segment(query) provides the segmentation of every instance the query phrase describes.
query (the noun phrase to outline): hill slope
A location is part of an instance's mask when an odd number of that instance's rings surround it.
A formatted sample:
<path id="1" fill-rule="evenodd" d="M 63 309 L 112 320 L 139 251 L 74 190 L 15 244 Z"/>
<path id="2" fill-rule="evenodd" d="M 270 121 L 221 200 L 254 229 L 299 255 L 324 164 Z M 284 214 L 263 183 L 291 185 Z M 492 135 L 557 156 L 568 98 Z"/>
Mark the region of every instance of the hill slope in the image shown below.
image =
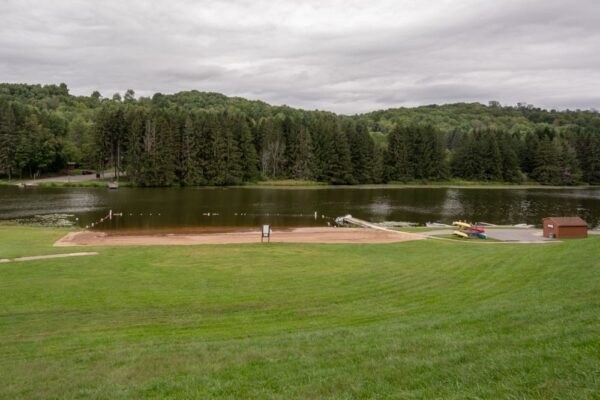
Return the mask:
<path id="1" fill-rule="evenodd" d="M 96 257 L 3 264 L 0 270 L 2 286 L 0 325 L 0 399 L 51 397 L 72 398 L 365 398 L 593 398 L 598 391 L 600 287 L 600 236 L 552 245 L 477 245 L 427 240 L 393 245 L 304 245 L 182 246 L 155 248 L 102 248 Z M 51 242 L 65 231 L 0 226 L 0 256 L 21 246 L 23 237 L 38 244 L 28 248 L 28 256 L 52 251 Z"/>
<path id="2" fill-rule="evenodd" d="M 594 111 L 548 111 L 526 105 L 505 108 L 493 101 L 488 105 L 463 103 L 383 110 L 359 115 L 347 116 L 321 111 L 307 111 L 214 93 L 188 91 L 167 95 L 158 93 L 150 98 L 136 98 L 132 90 L 106 99 L 96 92 L 89 96 L 71 96 L 66 85 L 0 84 L 0 174 L 8 178 L 33 176 L 60 171 L 70 160 L 86 168 L 101 169 L 119 164 L 137 185 L 222 185 L 264 179 L 297 179 L 349 184 L 458 178 L 470 180 L 519 182 L 526 179 L 548 184 L 600 183 L 600 115 Z"/>

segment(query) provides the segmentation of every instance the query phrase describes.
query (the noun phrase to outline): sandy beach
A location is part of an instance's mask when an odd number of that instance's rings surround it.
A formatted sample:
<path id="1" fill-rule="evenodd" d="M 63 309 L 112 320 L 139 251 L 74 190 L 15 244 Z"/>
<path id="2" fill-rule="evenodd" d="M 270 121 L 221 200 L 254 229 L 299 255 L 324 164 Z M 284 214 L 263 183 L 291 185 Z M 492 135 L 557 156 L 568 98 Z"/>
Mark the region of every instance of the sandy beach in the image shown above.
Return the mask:
<path id="1" fill-rule="evenodd" d="M 233 232 L 184 234 L 170 233 L 150 233 L 146 234 L 136 233 L 129 234 L 88 231 L 71 232 L 53 244 L 57 247 L 82 246 L 157 245 L 185 245 L 208 244 L 261 243 L 261 235 L 259 230 L 255 231 L 237 231 Z M 358 228 L 313 228 L 297 228 L 285 230 L 274 230 L 271 234 L 271 242 L 278 243 L 390 243 L 425 239 L 421 235 L 409 233 Z"/>

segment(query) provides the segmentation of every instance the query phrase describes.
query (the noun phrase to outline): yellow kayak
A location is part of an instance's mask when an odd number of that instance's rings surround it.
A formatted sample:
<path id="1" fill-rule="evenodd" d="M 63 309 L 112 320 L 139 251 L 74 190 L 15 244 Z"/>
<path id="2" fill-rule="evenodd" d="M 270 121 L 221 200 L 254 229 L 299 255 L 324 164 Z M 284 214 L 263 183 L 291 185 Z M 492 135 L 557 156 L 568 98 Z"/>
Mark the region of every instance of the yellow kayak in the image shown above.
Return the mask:
<path id="1" fill-rule="evenodd" d="M 453 225 L 464 228 L 471 228 L 471 224 L 466 223 L 464 222 L 457 221 L 453 222 Z"/>
<path id="2" fill-rule="evenodd" d="M 468 238 L 468 235 L 466 233 L 459 231 L 454 231 L 453 234 L 460 237 L 464 238 Z"/>

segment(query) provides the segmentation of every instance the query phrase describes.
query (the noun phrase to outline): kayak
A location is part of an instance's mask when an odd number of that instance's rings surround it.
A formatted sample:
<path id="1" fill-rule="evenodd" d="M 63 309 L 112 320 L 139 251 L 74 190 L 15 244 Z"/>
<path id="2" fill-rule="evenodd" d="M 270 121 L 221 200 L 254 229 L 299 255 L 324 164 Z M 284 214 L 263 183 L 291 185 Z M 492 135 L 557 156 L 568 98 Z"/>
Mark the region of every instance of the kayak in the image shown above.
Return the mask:
<path id="1" fill-rule="evenodd" d="M 468 238 L 468 235 L 466 233 L 459 231 L 454 231 L 453 234 L 460 237 L 464 238 Z"/>
<path id="2" fill-rule="evenodd" d="M 471 225 L 467 223 L 458 221 L 454 221 L 456 222 L 453 222 L 453 225 L 464 228 L 471 228 Z"/>
<path id="3" fill-rule="evenodd" d="M 452 226 L 446 224 L 434 222 L 427 222 L 426 225 L 426 227 L 435 228 L 448 228 Z"/>

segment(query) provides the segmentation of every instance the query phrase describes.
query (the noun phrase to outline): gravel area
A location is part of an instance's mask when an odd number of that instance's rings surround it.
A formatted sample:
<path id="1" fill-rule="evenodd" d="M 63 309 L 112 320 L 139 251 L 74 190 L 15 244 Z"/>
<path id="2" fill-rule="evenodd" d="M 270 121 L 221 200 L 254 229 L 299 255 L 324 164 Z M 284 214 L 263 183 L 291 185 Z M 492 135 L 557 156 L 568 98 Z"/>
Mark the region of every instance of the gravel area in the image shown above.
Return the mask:
<path id="1" fill-rule="evenodd" d="M 529 228 L 516 228 L 512 229 L 508 228 L 497 229 L 491 228 L 486 228 L 486 233 L 488 237 L 494 239 L 505 242 L 530 243 L 555 242 L 558 240 L 550 239 L 543 237 L 543 232 L 541 229 Z M 448 234 L 452 234 L 455 229 L 446 229 L 442 230 L 425 232 L 421 233 L 425 236 L 434 236 Z"/>

